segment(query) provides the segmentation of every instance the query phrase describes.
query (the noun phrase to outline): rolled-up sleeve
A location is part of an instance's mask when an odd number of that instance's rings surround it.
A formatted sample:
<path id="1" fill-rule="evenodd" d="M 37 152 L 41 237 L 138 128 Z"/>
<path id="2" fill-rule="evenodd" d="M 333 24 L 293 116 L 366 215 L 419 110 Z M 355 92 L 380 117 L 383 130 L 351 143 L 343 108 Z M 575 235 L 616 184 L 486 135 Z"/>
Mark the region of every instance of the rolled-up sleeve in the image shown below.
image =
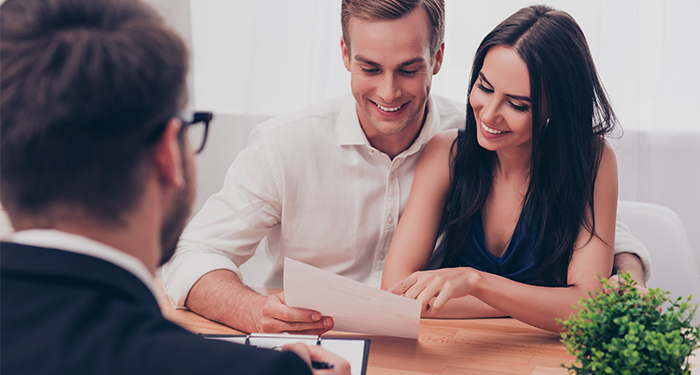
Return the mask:
<path id="1" fill-rule="evenodd" d="M 281 208 L 281 186 L 274 162 L 275 158 L 264 144 L 260 131 L 257 127 L 252 131 L 248 141 L 248 145 L 235 159 L 228 171 L 221 191 L 211 196 L 197 215 L 190 222 L 182 235 L 176 251 L 172 259 L 162 267 L 163 288 L 174 307 L 183 308 L 189 291 L 199 278 L 212 271 L 220 269 L 229 269 L 243 279 L 238 267 L 253 256 L 258 245 L 272 227 L 279 224 Z"/>
<path id="2" fill-rule="evenodd" d="M 648 250 L 640 240 L 633 236 L 628 226 L 623 222 L 618 215 L 616 223 L 615 244 L 614 248 L 615 254 L 622 253 L 631 253 L 638 256 L 642 263 L 645 281 L 648 281 L 651 275 L 651 265 L 650 256 Z"/>

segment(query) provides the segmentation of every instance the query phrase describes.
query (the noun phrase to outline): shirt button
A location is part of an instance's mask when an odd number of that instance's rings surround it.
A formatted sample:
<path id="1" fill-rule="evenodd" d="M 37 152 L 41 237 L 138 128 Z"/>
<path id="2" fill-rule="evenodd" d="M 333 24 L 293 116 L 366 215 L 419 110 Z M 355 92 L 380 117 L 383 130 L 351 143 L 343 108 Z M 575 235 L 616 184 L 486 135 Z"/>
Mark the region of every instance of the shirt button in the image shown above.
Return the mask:
<path id="1" fill-rule="evenodd" d="M 380 252 L 379 256 L 380 260 L 384 260 L 385 256 L 386 256 L 385 252 Z"/>
<path id="2" fill-rule="evenodd" d="M 393 220 L 393 219 L 392 215 L 388 215 L 387 218 L 387 222 L 391 223 Z"/>

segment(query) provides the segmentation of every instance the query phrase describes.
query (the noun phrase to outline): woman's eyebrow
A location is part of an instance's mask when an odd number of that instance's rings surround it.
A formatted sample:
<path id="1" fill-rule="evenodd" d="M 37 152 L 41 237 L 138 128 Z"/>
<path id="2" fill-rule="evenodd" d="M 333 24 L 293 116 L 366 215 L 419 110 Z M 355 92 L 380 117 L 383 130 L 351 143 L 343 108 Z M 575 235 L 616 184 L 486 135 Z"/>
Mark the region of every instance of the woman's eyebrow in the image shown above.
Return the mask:
<path id="1" fill-rule="evenodd" d="M 530 97 L 526 96 L 515 95 L 509 94 L 503 94 L 506 96 L 513 99 L 531 102 Z M 479 77 L 486 83 L 491 87 L 493 87 L 493 86 L 482 72 L 479 72 Z"/>

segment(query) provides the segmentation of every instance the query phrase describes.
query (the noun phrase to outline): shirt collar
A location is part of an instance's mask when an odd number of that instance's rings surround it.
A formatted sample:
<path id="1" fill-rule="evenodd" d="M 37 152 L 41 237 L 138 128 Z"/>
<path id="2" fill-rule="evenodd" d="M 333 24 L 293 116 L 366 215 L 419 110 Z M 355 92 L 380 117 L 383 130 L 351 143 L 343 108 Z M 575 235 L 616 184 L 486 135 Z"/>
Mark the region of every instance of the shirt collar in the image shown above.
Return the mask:
<path id="1" fill-rule="evenodd" d="M 411 146 L 401 154 L 408 156 L 417 152 L 422 149 L 425 144 L 441 129 L 440 122 L 440 117 L 435 104 L 431 97 L 429 96 L 427 108 L 428 112 L 423 126 L 418 136 Z"/>
<path id="2" fill-rule="evenodd" d="M 86 237 L 57 230 L 47 229 L 32 229 L 16 232 L 3 239 L 14 243 L 31 246 L 67 251 L 100 259 L 120 267 L 131 273 L 144 283 L 156 297 L 154 277 L 140 260 L 133 256 L 124 252 Z"/>
<path id="3" fill-rule="evenodd" d="M 348 145 L 364 145 L 371 148 L 372 147 L 363 131 L 358 118 L 355 97 L 351 94 L 349 94 L 342 100 L 339 115 L 339 120 L 337 130 L 338 141 L 341 146 Z M 434 101 L 429 97 L 427 106 L 428 112 L 425 122 L 417 138 L 409 148 L 400 154 L 405 156 L 413 154 L 422 149 L 423 145 L 435 135 L 440 128 L 440 118 Z"/>
<path id="4" fill-rule="evenodd" d="M 341 146 L 350 145 L 365 145 L 369 146 L 369 142 L 366 137 L 359 122 L 357 114 L 356 102 L 354 96 L 350 93 L 343 98 L 340 107 L 338 126 L 336 130 L 339 143 Z"/>

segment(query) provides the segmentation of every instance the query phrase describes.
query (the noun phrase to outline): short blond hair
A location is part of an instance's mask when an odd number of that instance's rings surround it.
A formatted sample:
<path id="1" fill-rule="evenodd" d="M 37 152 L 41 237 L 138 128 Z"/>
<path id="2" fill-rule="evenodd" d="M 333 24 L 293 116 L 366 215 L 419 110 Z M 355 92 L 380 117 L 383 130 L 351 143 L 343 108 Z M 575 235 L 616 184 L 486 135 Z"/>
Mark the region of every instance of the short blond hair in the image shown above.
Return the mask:
<path id="1" fill-rule="evenodd" d="M 419 6 L 423 6 L 430 22 L 431 29 L 430 48 L 433 57 L 443 42 L 445 29 L 444 0 L 342 0 L 341 7 L 341 21 L 343 37 L 346 45 L 350 45 L 348 25 L 351 17 L 355 17 L 367 20 L 392 20 L 401 18 L 409 14 Z"/>

